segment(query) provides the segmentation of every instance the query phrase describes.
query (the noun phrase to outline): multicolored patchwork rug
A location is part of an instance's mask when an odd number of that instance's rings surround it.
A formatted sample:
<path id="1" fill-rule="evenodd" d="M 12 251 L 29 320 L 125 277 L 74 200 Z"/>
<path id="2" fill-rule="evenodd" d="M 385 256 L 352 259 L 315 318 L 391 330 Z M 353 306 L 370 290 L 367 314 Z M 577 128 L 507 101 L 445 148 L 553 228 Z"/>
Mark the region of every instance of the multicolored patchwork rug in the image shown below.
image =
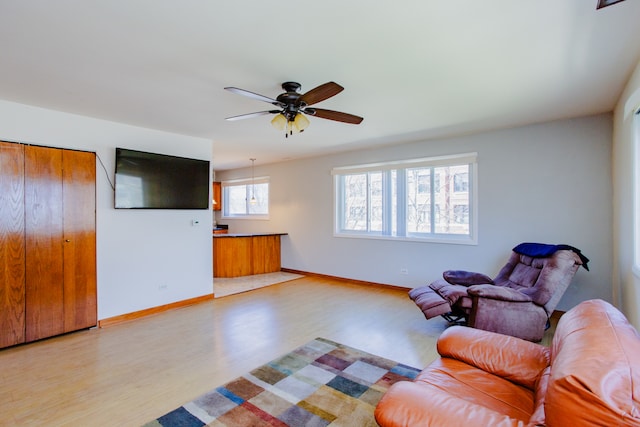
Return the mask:
<path id="1" fill-rule="evenodd" d="M 144 427 L 193 426 L 226 426 L 230 427 L 253 426 L 377 426 L 373 414 L 376 404 L 390 385 L 401 380 L 410 380 L 416 377 L 420 370 L 322 338 L 318 338 L 288 354 L 254 370 L 249 373 L 213 390 L 149 423 Z"/>

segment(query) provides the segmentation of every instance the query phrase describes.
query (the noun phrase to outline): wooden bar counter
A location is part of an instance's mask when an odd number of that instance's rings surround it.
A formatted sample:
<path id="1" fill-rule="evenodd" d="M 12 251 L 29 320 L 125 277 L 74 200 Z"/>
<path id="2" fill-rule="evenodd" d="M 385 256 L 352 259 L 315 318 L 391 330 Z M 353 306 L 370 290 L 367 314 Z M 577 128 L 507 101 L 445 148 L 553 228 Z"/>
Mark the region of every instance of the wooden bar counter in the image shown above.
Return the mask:
<path id="1" fill-rule="evenodd" d="M 258 233 L 254 234 L 213 234 L 213 277 L 226 277 L 226 278 L 268 273 L 280 271 L 281 267 L 281 236 L 288 233 Z"/>

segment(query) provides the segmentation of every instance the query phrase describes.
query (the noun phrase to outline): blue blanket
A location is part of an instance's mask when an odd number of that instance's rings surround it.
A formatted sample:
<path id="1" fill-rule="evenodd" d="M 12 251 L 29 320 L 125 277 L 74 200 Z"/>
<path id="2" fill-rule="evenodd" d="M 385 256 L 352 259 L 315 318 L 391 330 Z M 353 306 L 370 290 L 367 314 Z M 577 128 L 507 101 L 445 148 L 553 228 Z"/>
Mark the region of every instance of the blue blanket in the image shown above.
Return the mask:
<path id="1" fill-rule="evenodd" d="M 559 250 L 572 250 L 579 256 L 583 264 L 582 265 L 588 272 L 589 270 L 588 265 L 589 259 L 581 253 L 581 250 L 569 245 L 563 244 L 551 245 L 553 244 L 531 243 L 522 243 L 513 248 L 513 251 L 517 253 L 535 258 L 542 257 L 547 257 L 552 255 Z"/>

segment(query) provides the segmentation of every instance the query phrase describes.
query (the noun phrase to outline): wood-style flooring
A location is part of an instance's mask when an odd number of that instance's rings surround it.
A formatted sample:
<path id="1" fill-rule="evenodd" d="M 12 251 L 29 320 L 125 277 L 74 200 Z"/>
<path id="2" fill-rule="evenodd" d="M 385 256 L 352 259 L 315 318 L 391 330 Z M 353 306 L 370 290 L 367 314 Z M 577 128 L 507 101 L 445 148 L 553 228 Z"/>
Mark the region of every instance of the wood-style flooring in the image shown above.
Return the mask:
<path id="1" fill-rule="evenodd" d="M 307 277 L 244 293 L 213 300 L 102 329 L 87 330 L 0 351 L 0 426 L 139 426 L 224 383 L 317 337 L 323 337 L 416 367 L 423 367 L 436 358 L 435 340 L 448 324 L 440 318 L 427 321 L 403 290 L 371 286 L 315 277 Z"/>

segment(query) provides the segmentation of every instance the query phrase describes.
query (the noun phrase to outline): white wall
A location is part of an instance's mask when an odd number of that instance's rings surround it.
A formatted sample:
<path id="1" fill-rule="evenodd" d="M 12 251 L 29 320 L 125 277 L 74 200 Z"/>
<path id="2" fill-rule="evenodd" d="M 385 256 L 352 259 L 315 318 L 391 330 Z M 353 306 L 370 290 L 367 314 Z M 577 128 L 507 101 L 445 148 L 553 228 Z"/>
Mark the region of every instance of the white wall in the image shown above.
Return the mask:
<path id="1" fill-rule="evenodd" d="M 438 278 L 444 269 L 466 269 L 495 275 L 515 245 L 525 241 L 568 244 L 579 247 L 590 260 L 590 272 L 580 269 L 557 309 L 565 310 L 586 299 L 597 298 L 612 301 L 612 219 L 611 172 L 612 116 L 607 114 L 441 140 L 417 142 L 261 166 L 257 159 L 255 176 L 270 176 L 271 215 L 268 221 L 218 219 L 218 223 L 229 223 L 231 232 L 287 231 L 290 235 L 283 238 L 283 267 L 360 280 L 410 287 L 420 286 Z M 451 154 L 477 151 L 479 178 L 479 242 L 477 246 L 343 238 L 333 237 L 333 198 L 331 168 L 339 166 Z M 251 168 L 217 172 L 216 180 L 251 177 Z M 400 275 L 400 268 L 408 268 L 409 275 Z"/>
<path id="2" fill-rule="evenodd" d="M 615 109 L 613 153 L 614 211 L 614 254 L 616 262 L 614 266 L 614 289 L 616 297 L 616 301 L 636 328 L 640 330 L 640 278 L 633 271 L 634 243 L 634 183 L 633 158 L 636 154 L 633 145 L 634 138 L 633 131 L 633 114 L 640 106 L 640 61 L 626 86 Z"/>
<path id="3" fill-rule="evenodd" d="M 98 318 L 102 319 L 212 293 L 212 277 L 211 210 L 114 210 L 113 192 L 107 180 L 105 172 L 97 161 L 97 240 Z M 92 151 L 100 157 L 112 182 L 114 170 L 115 148 L 120 147 L 207 160 L 211 160 L 211 140 L 178 135 L 13 103 L 0 100 L 0 140 L 30 143 L 47 146 Z M 190 224 L 192 219 L 200 220 L 200 226 L 194 227 Z"/>

